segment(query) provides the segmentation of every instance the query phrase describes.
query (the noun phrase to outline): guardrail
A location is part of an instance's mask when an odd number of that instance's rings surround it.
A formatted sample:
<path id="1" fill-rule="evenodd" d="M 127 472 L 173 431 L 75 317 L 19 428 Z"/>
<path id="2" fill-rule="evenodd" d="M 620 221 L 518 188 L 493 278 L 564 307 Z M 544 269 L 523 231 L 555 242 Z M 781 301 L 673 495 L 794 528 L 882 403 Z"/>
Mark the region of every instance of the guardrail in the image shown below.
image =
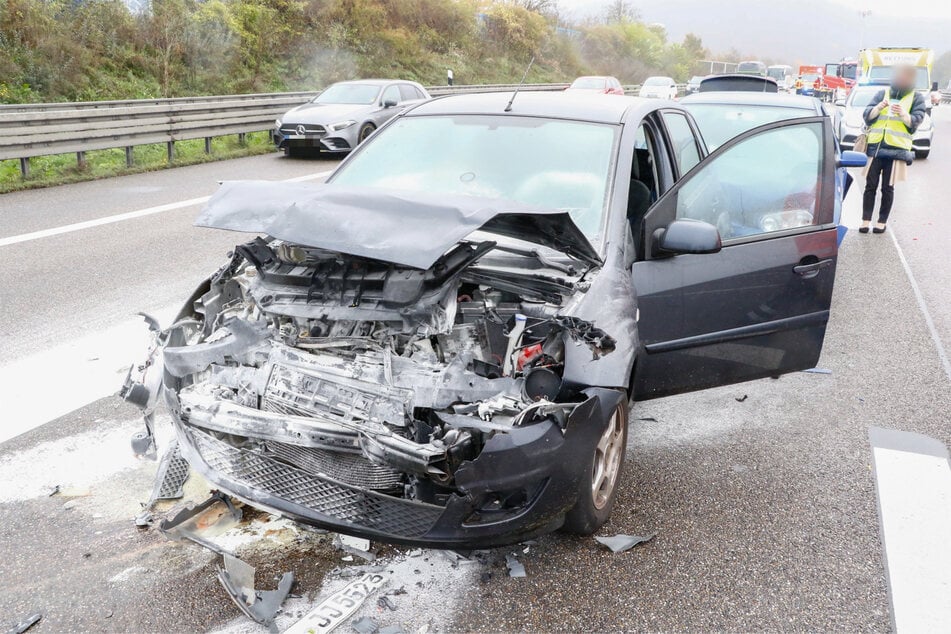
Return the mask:
<path id="1" fill-rule="evenodd" d="M 942 103 L 951 103 L 951 91 L 941 91 L 942 99 Z"/>
<path id="2" fill-rule="evenodd" d="M 125 147 L 126 163 L 131 167 L 133 163 L 133 146 L 166 143 L 168 161 L 174 160 L 176 141 L 204 138 L 206 152 L 210 154 L 212 137 L 236 134 L 243 140 L 246 133 L 272 129 L 274 121 L 288 110 L 315 97 L 319 92 L 298 92 L 137 100 L 0 105 L 0 160 L 19 160 L 23 178 L 29 176 L 30 158 L 43 155 L 75 153 L 80 167 L 85 165 L 87 151 Z M 426 88 L 434 97 L 449 94 L 510 91 L 517 87 L 512 84 L 435 86 Z M 565 89 L 568 84 L 526 84 L 521 89 L 529 91 L 556 91 Z M 624 86 L 625 94 L 636 94 L 639 85 Z"/>

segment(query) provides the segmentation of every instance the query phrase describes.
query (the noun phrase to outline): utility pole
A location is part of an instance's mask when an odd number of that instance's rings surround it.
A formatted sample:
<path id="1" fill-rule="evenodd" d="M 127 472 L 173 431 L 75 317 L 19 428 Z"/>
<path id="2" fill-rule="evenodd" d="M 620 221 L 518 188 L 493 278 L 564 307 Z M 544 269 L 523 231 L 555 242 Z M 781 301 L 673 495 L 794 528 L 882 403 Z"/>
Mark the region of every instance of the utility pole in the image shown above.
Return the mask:
<path id="1" fill-rule="evenodd" d="M 861 10 L 860 15 L 862 20 L 861 23 L 861 41 L 860 50 L 865 49 L 866 45 L 866 26 L 867 20 L 872 14 L 871 10 Z"/>

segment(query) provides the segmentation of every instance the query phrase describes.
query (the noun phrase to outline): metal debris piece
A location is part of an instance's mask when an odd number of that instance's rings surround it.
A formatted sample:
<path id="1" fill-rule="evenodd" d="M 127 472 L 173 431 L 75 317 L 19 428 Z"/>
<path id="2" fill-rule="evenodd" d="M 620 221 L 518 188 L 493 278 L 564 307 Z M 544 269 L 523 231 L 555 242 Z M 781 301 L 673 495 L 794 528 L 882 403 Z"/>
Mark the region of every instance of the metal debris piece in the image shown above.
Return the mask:
<path id="1" fill-rule="evenodd" d="M 190 468 L 188 463 L 181 455 L 178 440 L 173 440 L 164 453 L 156 471 L 153 489 L 149 499 L 143 506 L 143 512 L 134 520 L 137 526 L 144 527 L 150 524 L 153 518 L 151 513 L 156 503 L 161 500 L 173 500 L 183 498 L 183 486 L 190 474 Z"/>
<path id="2" fill-rule="evenodd" d="M 816 368 L 812 368 L 803 370 L 801 371 L 805 373 L 810 373 L 831 375 L 833 370 L 829 369 L 814 367 Z"/>
<path id="3" fill-rule="evenodd" d="M 506 555 L 506 562 L 510 577 L 515 578 L 520 578 L 527 577 L 526 571 L 524 565 L 520 562 L 517 559 L 514 555 L 508 554 L 510 555 Z"/>
<path id="4" fill-rule="evenodd" d="M 378 607 L 385 609 L 388 609 L 392 611 L 396 611 L 397 607 L 393 601 L 385 594 L 378 598 L 377 603 Z"/>
<path id="5" fill-rule="evenodd" d="M 596 536 L 595 540 L 608 548 L 615 553 L 624 552 L 641 543 L 647 542 L 654 538 L 657 533 L 651 533 L 644 536 L 635 536 L 622 534 L 606 537 Z"/>
<path id="6" fill-rule="evenodd" d="M 360 634 L 375 634 L 380 628 L 379 624 L 372 618 L 367 616 L 354 620 L 351 624 L 354 630 Z"/>
<path id="7" fill-rule="evenodd" d="M 376 553 L 370 550 L 371 546 L 371 542 L 366 539 L 339 534 L 334 537 L 333 546 L 337 549 L 371 562 L 376 561 Z M 345 557 L 342 560 L 347 561 L 353 560 Z"/>
<path id="8" fill-rule="evenodd" d="M 351 617 L 365 601 L 367 597 L 386 583 L 386 577 L 380 573 L 369 573 L 358 579 L 353 581 L 320 603 L 298 621 L 286 630 L 284 634 L 327 634 Z"/>
<path id="9" fill-rule="evenodd" d="M 286 572 L 282 576 L 275 591 L 259 591 L 254 589 L 255 568 L 235 557 L 224 554 L 224 568 L 219 570 L 218 579 L 238 608 L 250 619 L 269 628 L 274 634 L 278 631 L 274 621 L 277 613 L 290 591 L 294 581 L 294 572 Z"/>
<path id="10" fill-rule="evenodd" d="M 34 625 L 42 619 L 42 613 L 35 613 L 28 616 L 19 622 L 6 632 L 9 634 L 22 634 L 32 627 Z"/>
<path id="11" fill-rule="evenodd" d="M 177 541 L 187 539 L 222 555 L 233 556 L 233 553 L 222 548 L 208 539 L 223 533 L 237 525 L 243 516 L 241 510 L 236 508 L 226 495 L 216 491 L 204 502 L 184 508 L 160 523 L 159 529 L 167 538 Z"/>
<path id="12" fill-rule="evenodd" d="M 736 401 L 741 403 L 746 401 L 748 398 L 748 394 L 745 394 L 741 397 L 735 397 L 735 399 Z"/>

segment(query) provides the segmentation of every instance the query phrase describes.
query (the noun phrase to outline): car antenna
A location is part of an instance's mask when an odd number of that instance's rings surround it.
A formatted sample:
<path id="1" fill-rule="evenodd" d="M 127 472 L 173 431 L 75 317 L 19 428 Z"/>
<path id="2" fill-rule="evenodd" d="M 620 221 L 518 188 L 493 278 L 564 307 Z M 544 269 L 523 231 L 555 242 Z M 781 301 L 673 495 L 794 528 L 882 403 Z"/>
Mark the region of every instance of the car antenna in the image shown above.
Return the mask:
<path id="1" fill-rule="evenodd" d="M 504 109 L 504 112 L 511 112 L 513 103 L 520 89 L 524 83 L 528 73 L 533 64 L 536 58 L 533 56 L 524 72 L 520 82 L 515 89 L 513 93 L 511 98 Z"/>

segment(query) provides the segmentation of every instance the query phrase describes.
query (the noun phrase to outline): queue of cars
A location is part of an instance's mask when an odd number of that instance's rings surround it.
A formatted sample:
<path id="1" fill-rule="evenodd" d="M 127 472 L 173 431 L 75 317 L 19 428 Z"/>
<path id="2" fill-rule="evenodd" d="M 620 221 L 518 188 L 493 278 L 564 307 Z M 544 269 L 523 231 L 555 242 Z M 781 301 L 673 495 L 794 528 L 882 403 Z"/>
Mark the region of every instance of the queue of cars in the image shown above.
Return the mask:
<path id="1" fill-rule="evenodd" d="M 346 137 L 352 150 L 323 185 L 258 181 L 224 183 L 195 224 L 261 236 L 239 245 L 187 300 L 172 326 L 157 333 L 147 363 L 134 365 L 122 393 L 149 415 L 161 397 L 171 415 L 181 456 L 216 488 L 247 503 L 309 525 L 381 541 L 458 549 L 513 544 L 556 529 L 589 535 L 609 520 L 623 475 L 629 403 L 812 368 L 819 358 L 832 300 L 845 167 L 864 165 L 865 155 L 839 151 L 832 120 L 815 100 L 767 93 L 701 91 L 679 102 L 584 92 L 517 92 L 389 99 L 411 82 L 351 82 L 326 90 L 344 103 L 314 102 L 311 124 L 285 118 L 275 127 L 321 125 L 323 146 L 340 133 L 372 123 L 375 133 Z"/>

